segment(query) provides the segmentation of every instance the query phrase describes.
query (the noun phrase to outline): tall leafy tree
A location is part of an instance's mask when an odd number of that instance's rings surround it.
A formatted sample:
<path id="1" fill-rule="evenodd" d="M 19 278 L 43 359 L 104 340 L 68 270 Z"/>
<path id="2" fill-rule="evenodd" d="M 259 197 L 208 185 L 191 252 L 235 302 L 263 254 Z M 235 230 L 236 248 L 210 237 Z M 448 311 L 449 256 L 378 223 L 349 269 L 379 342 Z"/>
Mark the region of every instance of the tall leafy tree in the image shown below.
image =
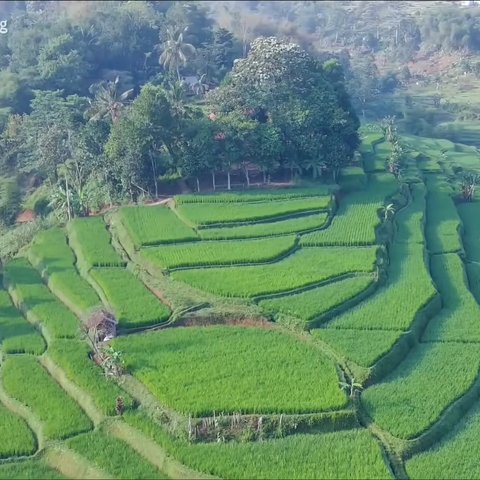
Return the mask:
<path id="1" fill-rule="evenodd" d="M 179 82 L 181 80 L 180 73 L 180 67 L 187 65 L 188 59 L 192 57 L 195 53 L 195 48 L 192 44 L 184 42 L 183 36 L 186 30 L 180 31 L 169 28 L 167 31 L 167 39 L 163 46 L 163 51 L 159 58 L 159 63 L 171 72 L 175 71 Z"/>

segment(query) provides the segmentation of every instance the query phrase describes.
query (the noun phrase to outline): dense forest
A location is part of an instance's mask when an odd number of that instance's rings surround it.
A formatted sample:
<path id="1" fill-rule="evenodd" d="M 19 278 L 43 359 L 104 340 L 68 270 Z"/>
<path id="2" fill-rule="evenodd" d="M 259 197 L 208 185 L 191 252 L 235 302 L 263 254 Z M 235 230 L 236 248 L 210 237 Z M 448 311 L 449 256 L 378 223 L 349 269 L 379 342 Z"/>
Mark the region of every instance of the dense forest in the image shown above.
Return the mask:
<path id="1" fill-rule="evenodd" d="M 476 71 L 478 65 L 467 56 L 480 49 L 480 10 L 445 2 L 266 2 L 180 2 L 132 1 L 106 2 L 17 1 L 0 3 L 0 12 L 9 30 L 0 36 L 0 127 L 1 221 L 8 226 L 25 207 L 42 216 L 53 210 L 62 218 L 86 214 L 112 204 L 160 196 L 175 182 L 182 188 L 201 189 L 231 188 L 235 181 L 249 187 L 251 180 L 268 183 L 275 174 L 284 180 L 297 175 L 335 179 L 341 167 L 352 161 L 358 142 L 359 118 L 386 113 L 373 109 L 379 97 L 402 88 L 414 79 L 406 63 L 425 52 L 459 52 L 464 60 L 461 68 Z M 406 98 L 403 110 L 415 111 Z M 390 67 L 381 68 L 382 59 L 388 58 Z"/>

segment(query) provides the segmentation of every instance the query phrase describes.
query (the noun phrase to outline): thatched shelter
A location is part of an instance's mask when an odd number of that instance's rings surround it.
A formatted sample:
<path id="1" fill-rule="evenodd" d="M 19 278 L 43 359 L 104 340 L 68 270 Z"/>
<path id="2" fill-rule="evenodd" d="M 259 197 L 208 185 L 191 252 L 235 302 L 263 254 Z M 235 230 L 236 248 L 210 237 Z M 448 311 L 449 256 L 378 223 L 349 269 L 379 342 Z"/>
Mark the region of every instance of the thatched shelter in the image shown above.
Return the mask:
<path id="1" fill-rule="evenodd" d="M 100 309 L 95 311 L 89 316 L 87 320 L 86 325 L 89 331 L 94 335 L 95 341 L 99 342 L 104 341 L 108 341 L 116 336 L 118 322 L 113 314 L 104 309 Z"/>

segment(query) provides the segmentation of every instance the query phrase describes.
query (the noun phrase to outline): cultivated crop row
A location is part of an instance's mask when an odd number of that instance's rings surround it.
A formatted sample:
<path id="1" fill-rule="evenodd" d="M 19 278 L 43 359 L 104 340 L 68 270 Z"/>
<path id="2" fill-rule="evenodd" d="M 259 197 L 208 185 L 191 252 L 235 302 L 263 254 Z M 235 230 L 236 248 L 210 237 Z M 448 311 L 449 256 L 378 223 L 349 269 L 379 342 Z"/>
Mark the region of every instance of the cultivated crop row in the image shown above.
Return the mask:
<path id="1" fill-rule="evenodd" d="M 13 295 L 18 301 L 27 311 L 27 316 L 32 322 L 41 324 L 48 330 L 48 334 L 53 337 L 75 337 L 78 333 L 79 326 L 77 317 L 63 304 L 54 296 L 43 282 L 37 270 L 24 258 L 18 258 L 9 262 L 5 267 L 5 279 Z"/>
<path id="2" fill-rule="evenodd" d="M 440 313 L 429 324 L 422 338 L 423 341 L 480 341 L 480 307 L 469 290 L 466 279 L 463 262 L 457 254 L 433 255 L 431 261 L 431 270 L 432 276 L 441 294 L 443 307 Z"/>
<path id="3" fill-rule="evenodd" d="M 43 353 L 46 347 L 45 341 L 41 335 L 20 313 L 12 304 L 8 293 L 0 289 L 0 342 L 1 350 L 5 353 L 27 353 L 39 355 Z"/>
<path id="4" fill-rule="evenodd" d="M 24 456 L 33 454 L 36 449 L 36 442 L 33 434 L 24 420 L 11 412 L 0 403 L 0 459 L 16 456 Z M 0 472 L 1 477 L 1 469 Z"/>
<path id="5" fill-rule="evenodd" d="M 273 413 L 294 413 L 324 411 L 342 408 L 346 405 L 346 396 L 338 387 L 338 378 L 334 365 L 315 348 L 277 331 L 238 327 L 213 326 L 167 329 L 162 331 L 115 339 L 113 343 L 116 348 L 124 352 L 127 368 L 165 405 L 179 411 L 196 415 L 210 415 L 214 412 Z"/>
<path id="6" fill-rule="evenodd" d="M 451 343 L 430 343 L 418 345 L 396 369 L 380 383 L 365 390 L 362 395 L 362 401 L 375 423 L 395 436 L 406 439 L 414 438 L 429 428 L 437 421 L 444 410 L 469 389 L 477 377 L 480 366 L 480 346 L 473 344 Z"/>
<path id="7" fill-rule="evenodd" d="M 263 190 L 253 190 L 247 192 L 243 192 L 207 194 L 195 194 L 174 196 L 176 205 L 190 203 L 230 203 L 253 202 L 270 201 L 289 200 L 301 198 L 312 197 L 325 196 L 329 195 L 329 187 L 317 186 L 310 188 L 291 188 L 280 190 L 273 190 L 269 191 Z"/>
<path id="8" fill-rule="evenodd" d="M 96 431 L 72 439 L 67 442 L 68 447 L 80 455 L 90 463 L 115 479 L 150 479 L 167 478 L 142 456 L 125 442 L 114 437 L 106 434 L 101 431 Z"/>
<path id="9" fill-rule="evenodd" d="M 69 241 L 77 257 L 79 266 L 88 270 L 93 267 L 122 266 L 126 264 L 115 250 L 111 244 L 111 238 L 104 221 L 102 217 L 90 217 L 88 218 L 77 218 L 68 223 L 67 227 L 69 236 Z"/>
<path id="10" fill-rule="evenodd" d="M 141 256 L 154 265 L 164 269 L 170 269 L 178 267 L 238 264 L 244 263 L 267 262 L 286 254 L 296 246 L 296 236 L 291 235 L 264 239 L 229 241 L 190 242 L 182 244 L 146 248 L 141 250 Z"/>
<path id="11" fill-rule="evenodd" d="M 317 214 L 307 215 L 295 218 L 291 218 L 284 220 L 279 220 L 266 223 L 259 223 L 247 225 L 229 227 L 201 229 L 199 232 L 200 237 L 205 240 L 226 239 L 236 239 L 260 237 L 268 237 L 277 235 L 293 233 L 311 230 L 320 228 L 324 226 L 328 218 L 328 213 L 319 213 Z"/>
<path id="12" fill-rule="evenodd" d="M 0 477 L 3 478 L 23 480 L 26 479 L 45 479 L 52 480 L 66 478 L 56 470 L 47 465 L 43 459 L 29 459 L 16 462 L 11 462 L 0 464 Z"/>
<path id="13" fill-rule="evenodd" d="M 80 408 L 50 376 L 44 368 L 40 365 L 35 357 L 24 355 L 22 356 L 8 356 L 2 366 L 2 382 L 6 393 L 28 407 L 42 424 L 43 433 L 47 439 L 63 439 L 78 433 L 86 431 L 92 428 L 91 422 Z"/>
<path id="14" fill-rule="evenodd" d="M 108 303 L 112 308 L 121 328 L 134 328 L 144 326 L 157 324 L 166 321 L 170 315 L 170 309 L 165 305 L 152 293 L 147 289 L 145 285 L 128 270 L 120 268 L 94 268 L 89 273 L 93 279 L 99 286 L 103 293 Z"/>
<path id="15" fill-rule="evenodd" d="M 267 294 L 287 291 L 321 282 L 346 273 L 357 272 L 373 272 L 376 256 L 377 246 L 355 249 L 338 247 L 326 248 L 302 248 L 286 258 L 273 264 L 269 264 L 267 269 L 263 265 L 251 266 L 238 266 L 219 268 L 195 269 L 171 272 L 172 278 L 183 281 L 201 289 L 224 296 L 251 297 Z"/>
<path id="16" fill-rule="evenodd" d="M 132 240 L 137 248 L 143 246 L 194 240 L 198 239 L 196 232 L 180 220 L 176 214 L 170 209 L 166 207 L 125 207 L 119 210 L 120 220 L 127 230 Z"/>
<path id="17" fill-rule="evenodd" d="M 349 300 L 362 292 L 374 282 L 373 276 L 357 276 L 299 293 L 290 295 L 263 300 L 258 302 L 264 310 L 269 313 L 275 315 L 279 312 L 283 314 L 293 316 L 301 319 L 307 323 L 334 308 Z"/>
<path id="18" fill-rule="evenodd" d="M 65 301 L 70 308 L 79 313 L 94 307 L 101 302 L 95 292 L 86 280 L 82 278 L 74 266 L 75 260 L 75 256 L 66 241 L 66 237 L 63 231 L 59 228 L 51 228 L 53 229 L 41 232 L 36 236 L 33 243 L 28 251 L 28 257 L 31 263 L 48 278 L 48 285 L 59 298 Z"/>
<path id="19" fill-rule="evenodd" d="M 356 479 L 360 478 L 377 479 L 393 478 L 384 461 L 380 446 L 366 429 L 357 429 L 317 435 L 296 434 L 280 439 L 259 442 L 199 443 L 190 444 L 172 439 L 165 434 L 161 428 L 155 425 L 143 416 L 131 413 L 124 416 L 127 422 L 147 435 L 160 445 L 179 461 L 193 469 L 222 478 L 249 479 L 253 478 L 264 479 L 278 478 L 301 479 Z"/>
<path id="20" fill-rule="evenodd" d="M 458 205 L 457 208 L 463 224 L 463 243 L 469 261 L 480 262 L 480 243 L 478 240 L 480 237 L 480 223 L 478 220 L 480 217 L 480 202 L 475 202 L 469 203 L 465 202 Z"/>
<path id="21" fill-rule="evenodd" d="M 92 398 L 97 407 L 106 415 L 115 415 L 115 399 L 120 396 L 123 397 L 125 408 L 131 408 L 133 404 L 131 397 L 118 386 L 115 382 L 107 380 L 102 369 L 93 362 L 89 357 L 90 350 L 86 342 L 67 339 L 57 339 L 49 346 L 48 355 L 53 361 L 57 365 L 62 369 L 68 379 L 76 384 Z"/>
<path id="22" fill-rule="evenodd" d="M 395 215 L 395 220 L 397 227 L 397 231 L 395 235 L 395 242 L 420 243 L 424 243 L 425 241 L 423 230 L 424 226 L 424 221 L 426 206 L 426 189 L 423 183 L 412 185 L 412 189 L 411 193 L 412 197 L 411 203 L 408 207 L 401 210 Z"/>
<path id="23" fill-rule="evenodd" d="M 213 206 L 209 204 L 182 204 L 175 208 L 180 216 L 198 227 L 204 227 L 217 224 L 241 222 L 261 221 L 308 211 L 317 211 L 329 209 L 331 202 L 331 196 L 319 196 L 308 198 L 293 199 L 286 202 L 281 201 L 277 202 L 241 203 L 220 203 Z"/>

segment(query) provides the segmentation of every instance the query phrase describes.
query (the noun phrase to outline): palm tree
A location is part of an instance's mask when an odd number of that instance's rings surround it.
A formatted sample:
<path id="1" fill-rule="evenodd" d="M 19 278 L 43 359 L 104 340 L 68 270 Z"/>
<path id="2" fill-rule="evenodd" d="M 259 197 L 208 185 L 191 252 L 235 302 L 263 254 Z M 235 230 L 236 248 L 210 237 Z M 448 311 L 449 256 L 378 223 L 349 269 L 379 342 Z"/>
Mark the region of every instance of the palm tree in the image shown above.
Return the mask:
<path id="1" fill-rule="evenodd" d="M 383 210 L 383 218 L 386 222 L 391 215 L 392 217 L 395 212 L 395 208 L 393 203 L 391 203 L 381 209 Z"/>
<path id="2" fill-rule="evenodd" d="M 461 189 L 463 198 L 467 201 L 471 201 L 474 199 L 476 186 L 477 186 L 480 180 L 480 175 L 470 172 L 463 172 L 461 179 Z"/>
<path id="3" fill-rule="evenodd" d="M 344 381 L 339 382 L 342 390 L 349 390 L 349 395 L 352 399 L 353 398 L 355 393 L 363 389 L 363 386 L 359 383 L 355 382 L 355 378 L 353 376 L 348 382 L 344 382 Z"/>
<path id="4" fill-rule="evenodd" d="M 94 96 L 93 100 L 89 98 L 90 107 L 87 113 L 91 121 L 96 121 L 107 118 L 110 118 L 114 124 L 120 117 L 121 111 L 126 104 L 128 99 L 133 93 L 133 89 L 128 90 L 120 94 L 118 90 L 119 82 L 119 77 L 117 76 L 114 82 L 102 82 L 91 86 L 89 90 Z"/>
<path id="5" fill-rule="evenodd" d="M 208 83 L 206 82 L 205 81 L 206 75 L 205 73 L 201 75 L 201 76 L 193 86 L 194 91 L 197 96 L 204 95 L 208 89 L 209 87 Z"/>
<path id="6" fill-rule="evenodd" d="M 163 51 L 159 58 L 159 63 L 163 65 L 164 68 L 167 68 L 171 71 L 176 71 L 178 80 L 179 82 L 181 78 L 179 71 L 180 66 L 184 66 L 187 64 L 188 58 L 194 55 L 196 50 L 194 46 L 183 41 L 183 33 L 185 33 L 188 28 L 186 26 L 182 33 L 169 28 L 167 30 L 167 40 L 163 45 Z"/>

